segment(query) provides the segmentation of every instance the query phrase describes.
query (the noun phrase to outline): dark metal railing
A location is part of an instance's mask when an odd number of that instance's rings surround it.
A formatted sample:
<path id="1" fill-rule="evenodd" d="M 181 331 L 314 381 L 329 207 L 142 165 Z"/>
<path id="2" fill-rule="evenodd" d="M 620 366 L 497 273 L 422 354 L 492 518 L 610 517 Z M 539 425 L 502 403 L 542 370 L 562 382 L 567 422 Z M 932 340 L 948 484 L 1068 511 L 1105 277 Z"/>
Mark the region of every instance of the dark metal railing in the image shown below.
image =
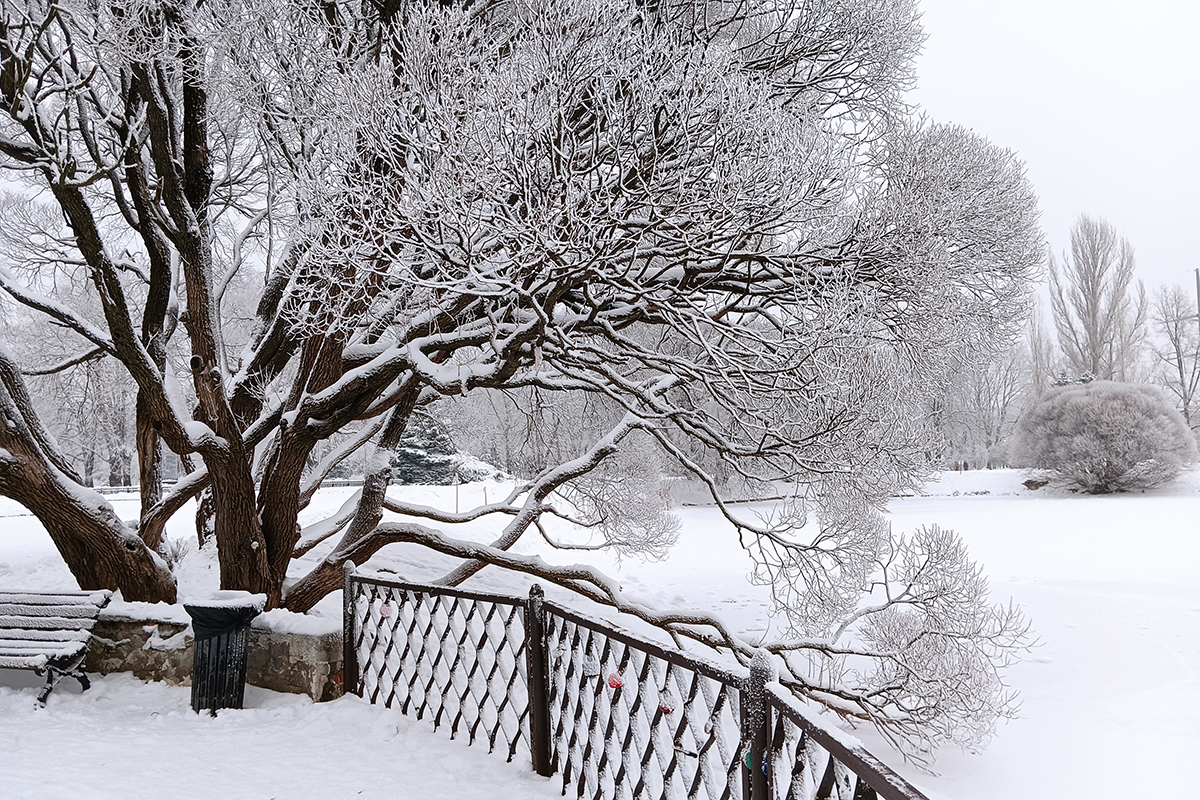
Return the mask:
<path id="1" fill-rule="evenodd" d="M 510 761 L 523 743 L 528 748 L 525 601 L 519 598 L 389 581 L 356 575 L 348 578 L 345 605 L 347 619 L 344 676 L 346 690 L 420 718 L 431 717 L 435 730 L 447 724 L 452 738 L 465 730 L 470 744 L 481 736 L 489 742 L 489 752 L 502 745 Z"/>
<path id="2" fill-rule="evenodd" d="M 345 690 L 420 718 L 431 716 L 435 730 L 448 725 L 451 738 L 465 730 L 470 743 L 485 737 L 491 751 L 502 746 L 510 761 L 519 749 L 528 752 L 534 770 L 544 776 L 561 773 L 563 792 L 592 800 L 691 798 L 725 800 L 927 800 L 925 796 L 840 730 L 829 727 L 773 679 L 765 651 L 747 670 L 727 668 L 644 639 L 545 599 L 539 586 L 532 587 L 528 599 L 360 576 L 349 563 L 345 574 Z"/>
<path id="3" fill-rule="evenodd" d="M 682 797 L 715 799 L 744 797 L 741 781 L 741 733 L 743 726 L 740 697 L 744 676 L 690 656 L 626 634 L 605 623 L 587 618 L 557 604 L 546 603 L 545 649 L 549 655 L 549 707 L 553 757 L 562 771 L 564 794 L 573 785 L 578 796 L 591 798 Z"/>
<path id="4" fill-rule="evenodd" d="M 760 780 L 761 788 L 753 796 L 773 800 L 789 800 L 793 798 L 815 798 L 821 800 L 927 800 L 926 796 L 868 751 L 856 740 L 839 730 L 827 726 L 780 684 L 768 681 L 764 687 L 759 730 L 763 732 L 762 740 L 769 742 L 763 757 L 754 763 L 764 763 Z M 760 676 L 769 679 L 770 675 L 752 666 L 751 679 L 756 685 Z"/>

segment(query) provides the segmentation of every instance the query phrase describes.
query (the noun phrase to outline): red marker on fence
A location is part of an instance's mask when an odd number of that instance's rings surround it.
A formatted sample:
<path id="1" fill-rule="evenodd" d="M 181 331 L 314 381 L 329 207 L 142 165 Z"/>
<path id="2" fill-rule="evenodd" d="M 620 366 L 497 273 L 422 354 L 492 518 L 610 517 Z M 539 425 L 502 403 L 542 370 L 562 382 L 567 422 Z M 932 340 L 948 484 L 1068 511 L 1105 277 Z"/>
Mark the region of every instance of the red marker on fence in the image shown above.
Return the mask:
<path id="1" fill-rule="evenodd" d="M 610 688 L 614 689 L 618 689 L 622 687 L 624 682 L 621 674 L 617 672 L 613 672 L 608 676 L 607 683 Z"/>
<path id="2" fill-rule="evenodd" d="M 658 708 L 663 714 L 668 715 L 672 713 L 678 707 L 678 700 L 674 693 L 665 686 L 659 691 Z"/>

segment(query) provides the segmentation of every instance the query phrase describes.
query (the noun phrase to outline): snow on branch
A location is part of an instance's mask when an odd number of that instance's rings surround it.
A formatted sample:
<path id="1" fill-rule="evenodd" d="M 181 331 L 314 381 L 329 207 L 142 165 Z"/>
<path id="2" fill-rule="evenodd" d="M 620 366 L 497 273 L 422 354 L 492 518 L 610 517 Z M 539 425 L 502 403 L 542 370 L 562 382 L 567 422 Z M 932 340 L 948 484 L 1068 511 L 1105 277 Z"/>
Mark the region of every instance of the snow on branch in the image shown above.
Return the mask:
<path id="1" fill-rule="evenodd" d="M 8 269 L 0 266 L 0 288 L 19 302 L 41 312 L 74 331 L 97 346 L 103 352 L 115 355 L 116 350 L 111 339 L 100 329 L 94 326 L 75 310 L 49 297 L 21 284 Z"/>
<path id="2" fill-rule="evenodd" d="M 69 357 L 51 366 L 31 369 L 23 369 L 22 374 L 29 376 L 42 376 L 56 374 L 87 362 L 101 358 L 107 355 L 106 351 L 102 348 L 96 347 L 74 356 Z"/>

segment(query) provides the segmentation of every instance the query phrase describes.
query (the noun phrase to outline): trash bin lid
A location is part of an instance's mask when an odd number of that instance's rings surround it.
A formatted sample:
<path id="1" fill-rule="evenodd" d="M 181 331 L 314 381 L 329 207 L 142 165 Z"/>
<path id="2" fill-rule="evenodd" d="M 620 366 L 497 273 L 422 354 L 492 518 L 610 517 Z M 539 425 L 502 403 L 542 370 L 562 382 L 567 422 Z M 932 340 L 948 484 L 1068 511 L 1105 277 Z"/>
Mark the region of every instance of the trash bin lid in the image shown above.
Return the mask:
<path id="1" fill-rule="evenodd" d="M 197 640 L 207 639 L 234 631 L 249 624 L 252 619 L 262 612 L 266 604 L 266 595 L 237 591 L 224 591 L 215 593 L 209 598 L 192 600 L 184 603 L 183 607 L 191 617 L 194 635 Z"/>

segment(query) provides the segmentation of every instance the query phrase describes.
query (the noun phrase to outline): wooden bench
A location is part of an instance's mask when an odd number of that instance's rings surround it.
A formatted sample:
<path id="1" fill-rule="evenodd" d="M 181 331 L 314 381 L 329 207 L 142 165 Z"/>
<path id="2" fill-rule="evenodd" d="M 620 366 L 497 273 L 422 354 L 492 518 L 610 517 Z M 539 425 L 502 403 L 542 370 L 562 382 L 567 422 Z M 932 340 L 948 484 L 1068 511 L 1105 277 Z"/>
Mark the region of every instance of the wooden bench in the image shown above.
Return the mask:
<path id="1" fill-rule="evenodd" d="M 69 675 L 78 679 L 84 691 L 91 685 L 83 669 L 91 636 L 90 632 L 96 623 L 100 610 L 109 602 L 111 591 L 95 591 L 46 593 L 38 592 L 0 592 L 0 668 L 32 669 L 39 675 L 45 674 L 47 679 L 37 698 L 39 704 L 44 705 L 47 697 L 62 678 Z"/>

